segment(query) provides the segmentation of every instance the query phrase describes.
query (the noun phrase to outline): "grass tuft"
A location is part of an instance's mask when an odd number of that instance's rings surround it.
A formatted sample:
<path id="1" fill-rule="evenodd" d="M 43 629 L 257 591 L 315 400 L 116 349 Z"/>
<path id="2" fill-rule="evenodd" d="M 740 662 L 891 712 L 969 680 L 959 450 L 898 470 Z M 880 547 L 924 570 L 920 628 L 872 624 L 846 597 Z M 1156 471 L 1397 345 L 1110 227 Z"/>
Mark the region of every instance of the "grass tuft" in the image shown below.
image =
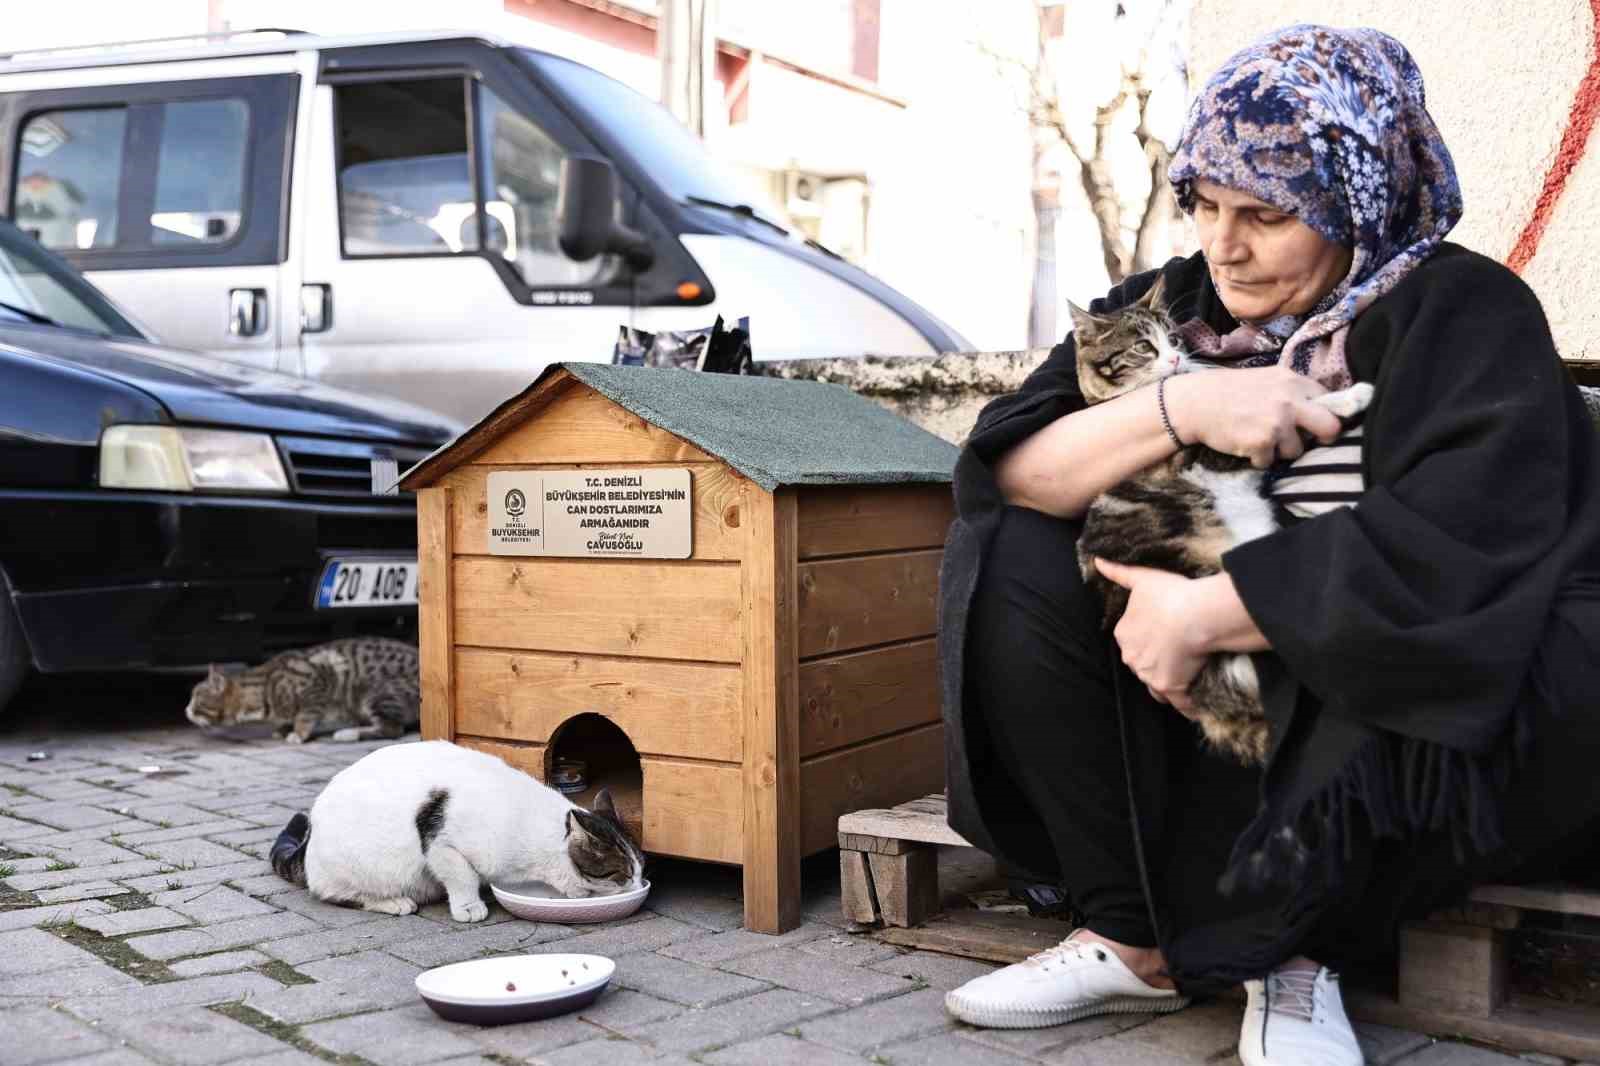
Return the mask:
<path id="1" fill-rule="evenodd" d="M 285 985 L 299 985 L 315 983 L 314 979 L 302 973 L 289 964 L 277 959 L 272 959 L 267 962 L 258 965 L 253 969 Z"/>
<path id="2" fill-rule="evenodd" d="M 246 1025 L 278 1041 L 289 1045 L 309 1055 L 338 1066 L 373 1066 L 369 1060 L 353 1054 L 339 1054 L 328 1051 L 300 1034 L 299 1027 L 278 1021 L 239 1001 L 211 1005 L 210 1010 Z"/>
<path id="3" fill-rule="evenodd" d="M 78 864 L 61 860 L 57 860 L 46 866 L 46 872 L 58 872 L 70 870 L 76 868 Z"/>
<path id="4" fill-rule="evenodd" d="M 144 893 L 136 890 L 131 890 L 125 893 L 104 898 L 104 902 L 108 903 L 112 908 L 118 911 L 128 911 L 148 908 L 154 906 L 154 902 Z"/>
<path id="5" fill-rule="evenodd" d="M 92 953 L 119 971 L 133 976 L 145 984 L 164 983 L 178 979 L 165 962 L 147 959 L 122 940 L 106 936 L 70 921 L 40 926 L 66 942 Z"/>

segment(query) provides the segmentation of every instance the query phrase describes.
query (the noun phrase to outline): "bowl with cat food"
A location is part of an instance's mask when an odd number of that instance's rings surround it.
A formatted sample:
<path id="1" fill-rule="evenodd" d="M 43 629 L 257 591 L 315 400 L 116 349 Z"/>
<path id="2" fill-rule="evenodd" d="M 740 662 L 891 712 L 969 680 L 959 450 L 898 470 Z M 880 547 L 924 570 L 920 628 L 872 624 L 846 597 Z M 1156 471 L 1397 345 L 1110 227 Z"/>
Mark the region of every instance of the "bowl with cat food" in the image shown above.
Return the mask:
<path id="1" fill-rule="evenodd" d="M 429 969 L 416 976 L 415 986 L 422 999 L 437 1014 L 446 1020 L 483 1025 L 499 1025 L 551 1017 L 585 1007 L 601 995 L 616 970 L 612 959 L 590 954 L 507 955 L 468 961 Z"/>
<path id="2" fill-rule="evenodd" d="M 574 898 L 564 896 L 551 886 L 538 880 L 506 884 L 490 884 L 494 897 L 509 913 L 528 920 L 572 924 L 592 923 L 615 920 L 631 915 L 641 907 L 650 890 L 650 882 L 644 879 L 637 888 L 613 894 Z"/>

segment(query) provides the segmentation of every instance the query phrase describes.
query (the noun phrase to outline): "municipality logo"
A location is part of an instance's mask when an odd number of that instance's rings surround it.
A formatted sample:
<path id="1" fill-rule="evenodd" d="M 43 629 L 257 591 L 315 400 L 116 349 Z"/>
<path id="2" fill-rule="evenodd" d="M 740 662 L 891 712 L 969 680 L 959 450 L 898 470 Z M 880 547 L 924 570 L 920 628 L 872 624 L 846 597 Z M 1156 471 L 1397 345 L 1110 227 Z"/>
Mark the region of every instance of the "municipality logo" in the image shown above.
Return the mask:
<path id="1" fill-rule="evenodd" d="M 526 511 L 526 499 L 524 493 L 519 489 L 513 488 L 506 493 L 504 500 L 504 507 L 506 514 L 512 518 L 520 518 Z"/>

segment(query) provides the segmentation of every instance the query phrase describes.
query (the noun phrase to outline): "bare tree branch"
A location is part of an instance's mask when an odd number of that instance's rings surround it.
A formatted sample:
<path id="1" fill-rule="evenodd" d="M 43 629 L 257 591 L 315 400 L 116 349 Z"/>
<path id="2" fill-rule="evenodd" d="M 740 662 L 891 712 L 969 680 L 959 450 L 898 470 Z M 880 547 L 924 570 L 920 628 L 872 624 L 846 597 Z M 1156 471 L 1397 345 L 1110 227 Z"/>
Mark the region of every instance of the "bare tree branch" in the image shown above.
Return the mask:
<path id="1" fill-rule="evenodd" d="M 1138 122 L 1134 132 L 1146 156 L 1150 177 L 1150 189 L 1138 224 L 1132 266 L 1136 272 L 1159 266 L 1156 244 L 1165 224 L 1177 215 L 1176 198 L 1165 176 L 1172 156 L 1168 147 L 1152 133 L 1147 123 L 1147 114 L 1150 90 L 1141 88 L 1138 95 Z"/>

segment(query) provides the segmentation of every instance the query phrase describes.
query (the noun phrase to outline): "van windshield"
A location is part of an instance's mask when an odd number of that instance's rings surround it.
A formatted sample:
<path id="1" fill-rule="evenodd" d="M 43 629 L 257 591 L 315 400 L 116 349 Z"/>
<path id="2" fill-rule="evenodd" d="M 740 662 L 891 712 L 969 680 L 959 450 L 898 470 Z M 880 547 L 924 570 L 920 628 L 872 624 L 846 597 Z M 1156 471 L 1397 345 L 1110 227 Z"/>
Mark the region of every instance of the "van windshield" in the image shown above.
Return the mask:
<path id="1" fill-rule="evenodd" d="M 528 49 L 519 49 L 521 56 L 554 84 L 574 107 L 601 129 L 612 144 L 625 149 L 671 198 L 682 203 L 698 198 L 727 205 L 747 205 L 768 219 L 782 218 L 757 192 L 739 182 L 723 165 L 710 155 L 701 141 L 659 104 L 622 83 L 579 63 Z"/>

